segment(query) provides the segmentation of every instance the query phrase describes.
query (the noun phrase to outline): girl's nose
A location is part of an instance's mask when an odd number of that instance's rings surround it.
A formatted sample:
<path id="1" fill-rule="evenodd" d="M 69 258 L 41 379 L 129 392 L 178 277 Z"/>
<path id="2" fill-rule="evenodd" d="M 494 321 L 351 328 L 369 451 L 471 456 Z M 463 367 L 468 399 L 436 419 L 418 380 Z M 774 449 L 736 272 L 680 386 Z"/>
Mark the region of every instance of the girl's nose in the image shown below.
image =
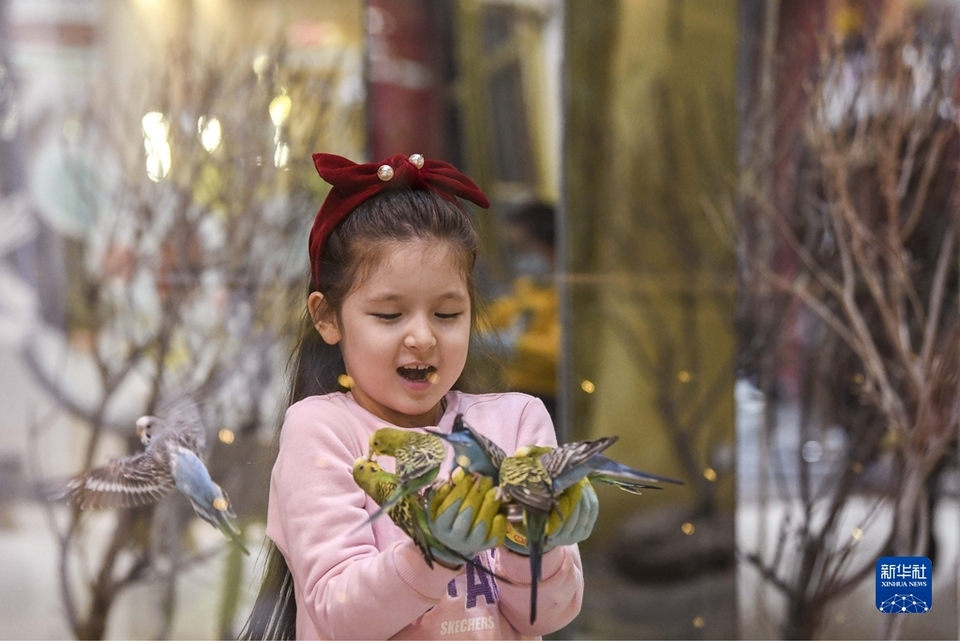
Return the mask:
<path id="1" fill-rule="evenodd" d="M 404 346 L 410 349 L 425 350 L 430 349 L 436 345 L 436 337 L 428 320 L 421 318 L 416 318 L 411 323 L 404 341 Z"/>

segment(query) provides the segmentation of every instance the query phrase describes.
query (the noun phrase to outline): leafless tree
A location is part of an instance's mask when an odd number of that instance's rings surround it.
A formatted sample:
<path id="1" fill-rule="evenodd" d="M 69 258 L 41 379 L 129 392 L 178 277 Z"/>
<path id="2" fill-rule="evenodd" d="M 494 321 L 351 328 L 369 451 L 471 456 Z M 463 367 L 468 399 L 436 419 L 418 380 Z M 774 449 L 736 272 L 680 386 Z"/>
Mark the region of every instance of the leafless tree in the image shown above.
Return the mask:
<path id="1" fill-rule="evenodd" d="M 883 549 L 895 555 L 924 555 L 929 537 L 927 486 L 930 475 L 956 438 L 958 416 L 957 381 L 958 322 L 957 313 L 957 235 L 960 230 L 956 168 L 958 141 L 954 92 L 958 59 L 949 31 L 950 15 L 915 15 L 895 29 L 879 30 L 860 39 L 823 42 L 819 69 L 804 101 L 795 202 L 788 210 L 773 197 L 767 168 L 772 157 L 754 154 L 742 172 L 741 195 L 745 216 L 737 233 L 745 287 L 740 319 L 771 340 L 760 341 L 769 355 L 784 354 L 783 347 L 798 335 L 781 320 L 804 321 L 807 343 L 801 349 L 801 431 L 822 420 L 844 426 L 849 445 L 824 479 L 812 485 L 808 467 L 798 455 L 800 514 L 782 522 L 772 551 L 745 551 L 745 556 L 786 599 L 788 608 L 780 631 L 787 638 L 813 638 L 821 625 L 829 602 L 871 573 L 877 557 L 856 561 L 853 554 L 857 540 L 836 530 L 852 495 L 874 496 L 872 516 L 884 505 L 893 511 L 892 528 L 879 536 Z M 893 465 L 884 483 L 869 486 L 863 473 L 886 457 Z M 902 617 L 890 616 L 881 635 L 896 637 Z M 795 300 L 803 307 L 784 315 L 770 310 L 790 309 Z M 761 244 L 772 242 L 779 250 L 760 252 Z M 759 118 L 776 119 L 778 113 L 769 109 Z M 767 430 L 777 421 L 768 415 Z"/>

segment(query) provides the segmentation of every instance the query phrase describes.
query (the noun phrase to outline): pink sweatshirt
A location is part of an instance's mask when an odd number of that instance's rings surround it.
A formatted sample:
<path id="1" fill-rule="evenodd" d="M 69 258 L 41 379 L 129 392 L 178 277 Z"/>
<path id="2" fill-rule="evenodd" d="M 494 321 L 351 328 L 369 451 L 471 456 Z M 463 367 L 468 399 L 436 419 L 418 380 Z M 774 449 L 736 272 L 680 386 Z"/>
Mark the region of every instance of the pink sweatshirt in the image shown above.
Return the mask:
<path id="1" fill-rule="evenodd" d="M 482 564 L 515 584 L 510 586 L 468 566 L 452 571 L 437 564 L 430 570 L 412 541 L 387 516 L 363 525 L 378 507 L 352 479 L 352 462 L 367 454 L 370 434 L 389 424 L 359 406 L 348 392 L 306 398 L 288 409 L 281 432 L 279 454 L 272 473 L 266 534 L 276 543 L 286 559 L 297 591 L 297 639 L 515 639 L 537 637 L 565 626 L 580 612 L 583 587 L 582 566 L 577 546 L 559 547 L 544 555 L 536 623 L 529 624 L 530 584 L 529 558 L 500 548 L 477 555 Z M 467 422 L 512 454 L 520 444 L 557 445 L 552 423 L 540 399 L 518 393 L 475 395 L 451 392 L 446 395 L 447 407 L 436 429 L 449 434 L 456 414 L 463 413 Z M 448 460 L 440 475 L 447 476 L 453 452 L 448 445 Z M 378 461 L 388 470 L 393 459 L 379 456 Z"/>

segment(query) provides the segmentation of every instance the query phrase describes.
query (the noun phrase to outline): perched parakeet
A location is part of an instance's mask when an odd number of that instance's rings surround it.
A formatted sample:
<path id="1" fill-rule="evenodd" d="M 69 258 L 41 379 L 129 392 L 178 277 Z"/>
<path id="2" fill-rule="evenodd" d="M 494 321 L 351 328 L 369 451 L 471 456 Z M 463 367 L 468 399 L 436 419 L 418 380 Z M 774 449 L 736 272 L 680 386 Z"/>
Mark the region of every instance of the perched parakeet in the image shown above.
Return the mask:
<path id="1" fill-rule="evenodd" d="M 547 542 L 548 534 L 559 526 L 579 499 L 581 483 L 585 479 L 607 481 L 636 492 L 640 487 L 650 487 L 634 481 L 623 481 L 613 478 L 610 474 L 624 471 L 603 461 L 594 467 L 592 461 L 616 441 L 618 437 L 605 437 L 592 441 L 580 441 L 553 448 L 542 446 L 527 446 L 519 448 L 514 456 L 505 458 L 500 465 L 499 477 L 501 494 L 508 510 L 508 518 L 512 521 L 522 521 L 530 557 L 531 571 L 531 624 L 536 618 L 537 585 L 541 579 L 542 555 Z M 566 509 L 557 510 L 559 500 L 569 488 Z"/>
<path id="2" fill-rule="evenodd" d="M 499 466 L 507 454 L 498 445 L 465 423 L 462 414 L 458 414 L 455 419 L 451 434 L 432 432 L 452 445 L 455 455 L 454 460 L 456 465 L 478 478 L 482 476 L 490 477 L 496 482 L 499 477 Z"/>
<path id="3" fill-rule="evenodd" d="M 136 422 L 138 436 L 145 447 L 144 451 L 127 457 L 111 460 L 106 464 L 74 477 L 67 485 L 67 491 L 72 501 L 82 508 L 129 507 L 146 505 L 158 501 L 175 487 L 188 498 L 197 515 L 224 533 L 245 553 L 249 554 L 234 524 L 235 515 L 227 495 L 212 479 L 200 457 L 205 445 L 205 433 L 199 409 L 190 397 L 182 397 L 166 404 L 162 413 L 164 417 L 142 416 Z"/>
<path id="4" fill-rule="evenodd" d="M 386 427 L 377 430 L 370 438 L 370 459 L 377 455 L 393 456 L 396 462 L 395 471 L 397 485 L 393 492 L 381 504 L 380 510 L 370 517 L 371 522 L 390 509 L 406 496 L 415 495 L 435 481 L 446 455 L 442 439 L 433 434 L 427 434 L 410 430 Z"/>
<path id="5" fill-rule="evenodd" d="M 502 501 L 520 506 L 529 554 L 531 573 L 531 590 L 530 623 L 536 622 L 538 584 L 541 579 L 542 554 L 546 543 L 548 517 L 555 507 L 557 500 L 552 487 L 552 479 L 540 459 L 541 452 L 534 448 L 522 447 L 512 456 L 506 457 L 502 462 L 499 469 L 499 487 Z M 512 509 L 509 513 L 516 513 Z"/>
<path id="6" fill-rule="evenodd" d="M 403 495 L 392 507 L 385 509 L 392 521 L 412 539 L 422 554 L 428 566 L 433 569 L 434 557 L 430 549 L 431 539 L 429 529 L 423 521 L 424 507 L 422 503 L 423 499 L 416 494 Z M 377 462 L 361 457 L 356 460 L 353 466 L 353 477 L 358 486 L 366 492 L 381 507 L 393 494 L 399 485 L 397 476 L 382 469 Z M 438 541 L 432 541 L 441 549 Z"/>
<path id="7" fill-rule="evenodd" d="M 554 464 L 561 468 L 565 461 L 587 448 L 592 452 L 581 464 L 574 465 L 553 479 L 555 493 L 559 494 L 586 476 L 592 481 L 614 485 L 627 492 L 639 494 L 641 489 L 662 489 L 649 483 L 663 482 L 681 484 L 680 480 L 654 475 L 622 464 L 599 453 L 617 441 L 619 437 L 613 436 L 591 441 L 576 442 L 561 447 Z M 455 452 L 455 464 L 476 476 L 487 476 L 498 479 L 500 462 L 506 457 L 505 452 L 492 441 L 464 422 L 462 415 L 456 416 L 451 434 L 434 433 L 451 444 Z M 541 455 L 550 452 L 552 448 L 537 449 Z"/>
<path id="8" fill-rule="evenodd" d="M 392 521 L 412 539 L 422 554 L 428 566 L 432 568 L 438 552 L 461 562 L 469 565 L 511 585 L 512 581 L 498 575 L 472 559 L 447 546 L 432 534 L 427 518 L 427 498 L 413 493 L 404 496 L 387 511 Z M 394 492 L 398 484 L 397 476 L 382 469 L 377 462 L 361 457 L 356 460 L 353 467 L 353 477 L 358 486 L 362 489 L 382 507 L 384 503 Z"/>

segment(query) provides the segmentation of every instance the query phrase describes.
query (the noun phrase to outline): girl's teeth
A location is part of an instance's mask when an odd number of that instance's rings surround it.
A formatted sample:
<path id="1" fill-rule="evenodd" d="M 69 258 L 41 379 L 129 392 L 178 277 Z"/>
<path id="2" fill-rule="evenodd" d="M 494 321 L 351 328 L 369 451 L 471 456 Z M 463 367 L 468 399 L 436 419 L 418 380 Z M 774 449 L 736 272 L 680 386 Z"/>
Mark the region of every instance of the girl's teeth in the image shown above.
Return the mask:
<path id="1" fill-rule="evenodd" d="M 432 376 L 435 376 L 435 368 L 429 366 L 420 368 L 416 367 L 402 367 L 398 369 L 398 373 L 405 378 L 415 381 L 422 381 L 426 380 L 432 382 Z"/>

